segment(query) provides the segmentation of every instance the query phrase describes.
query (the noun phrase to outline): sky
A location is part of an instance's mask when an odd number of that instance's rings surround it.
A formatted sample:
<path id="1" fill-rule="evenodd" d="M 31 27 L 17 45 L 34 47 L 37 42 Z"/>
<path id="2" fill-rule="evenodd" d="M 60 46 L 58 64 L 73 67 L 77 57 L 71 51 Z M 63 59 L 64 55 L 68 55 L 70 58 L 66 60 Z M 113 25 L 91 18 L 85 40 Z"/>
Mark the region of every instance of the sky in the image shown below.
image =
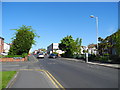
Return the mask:
<path id="1" fill-rule="evenodd" d="M 105 38 L 106 37 L 117 31 L 118 27 L 118 2 L 2 2 L 2 34 L 1 36 L 5 38 L 5 42 L 7 43 L 11 43 L 12 40 L 10 39 L 12 38 L 15 31 L 10 29 L 16 29 L 23 25 L 32 26 L 32 27 L 40 37 L 41 38 L 35 38 L 36 42 L 36 45 L 33 45 L 32 50 L 32 51 L 36 49 L 42 48 L 46 48 L 52 43 L 59 43 L 61 39 L 68 35 L 72 35 L 73 39 L 80 38 L 82 38 L 82 45 L 85 46 L 92 43 L 96 43 L 96 23 L 95 18 L 90 18 L 90 15 L 94 15 L 94 16 L 98 17 L 98 32 L 99 37 Z"/>

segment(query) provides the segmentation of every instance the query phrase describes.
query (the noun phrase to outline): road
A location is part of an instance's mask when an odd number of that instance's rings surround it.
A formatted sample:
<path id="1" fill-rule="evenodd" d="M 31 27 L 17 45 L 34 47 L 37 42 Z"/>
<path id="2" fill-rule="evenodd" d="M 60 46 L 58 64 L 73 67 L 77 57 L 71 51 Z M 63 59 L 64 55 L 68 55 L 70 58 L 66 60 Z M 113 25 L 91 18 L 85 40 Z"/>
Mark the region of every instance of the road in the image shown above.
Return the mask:
<path id="1" fill-rule="evenodd" d="M 69 61 L 62 59 L 58 58 L 54 59 L 45 58 L 43 59 L 37 59 L 39 60 L 38 64 L 39 62 L 39 67 L 42 69 L 48 70 L 65 88 L 118 88 L 118 69 L 114 69 L 112 68 L 106 67 L 95 65 L 88 64 L 79 62 Z"/>
<path id="2" fill-rule="evenodd" d="M 13 62 L 7 63 L 2 63 L 2 70 L 5 71 L 23 69 L 40 69 L 49 71 L 56 79 L 64 88 L 118 88 L 118 70 L 120 69 L 116 69 L 102 66 L 89 64 L 82 62 L 69 61 L 62 58 L 58 58 L 54 59 L 45 57 L 44 59 L 37 59 L 33 56 L 30 56 L 31 60 L 27 62 L 17 62 L 11 63 Z M 22 76 L 28 80 L 29 77 L 26 77 L 28 75 L 30 75 L 31 78 L 34 73 L 30 72 L 23 72 L 25 73 L 21 73 L 16 82 L 17 83 L 23 82 L 22 79 L 21 79 L 21 82 L 18 80 L 20 80 L 19 77 L 20 78 L 23 78 Z M 18 85 L 19 87 L 24 86 L 24 83 L 23 85 Z M 12 86 L 14 87 L 18 86 L 16 84 Z M 40 75 L 38 74 L 38 72 L 36 76 Z"/>

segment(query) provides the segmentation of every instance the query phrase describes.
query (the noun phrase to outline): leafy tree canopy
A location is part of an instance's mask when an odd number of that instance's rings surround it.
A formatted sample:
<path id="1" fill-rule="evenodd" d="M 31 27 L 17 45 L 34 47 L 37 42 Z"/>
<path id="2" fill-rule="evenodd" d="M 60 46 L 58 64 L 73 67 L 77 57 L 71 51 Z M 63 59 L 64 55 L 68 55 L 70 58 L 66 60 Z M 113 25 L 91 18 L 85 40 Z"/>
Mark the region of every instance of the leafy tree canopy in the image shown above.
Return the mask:
<path id="1" fill-rule="evenodd" d="M 75 41 L 71 35 L 69 36 L 67 36 L 62 39 L 60 45 L 59 43 L 59 48 L 64 51 L 65 51 L 65 56 L 68 57 L 72 57 L 76 51 L 76 54 L 78 52 L 78 48 L 81 44 L 81 39 L 77 38 Z"/>
<path id="2" fill-rule="evenodd" d="M 13 39 L 11 49 L 10 47 L 9 55 L 21 55 L 25 53 L 28 53 L 33 44 L 35 44 L 35 40 L 34 39 L 35 37 L 39 37 L 34 31 L 31 26 L 21 25 L 23 26 L 17 29 L 12 29 L 15 30 L 16 30 L 15 35 L 12 39 Z"/>
<path id="3" fill-rule="evenodd" d="M 113 34 L 109 36 L 108 36 L 104 39 L 100 37 L 98 39 L 100 43 L 99 44 L 99 50 L 101 53 L 104 52 L 106 51 L 104 50 L 109 50 L 111 48 L 115 48 L 116 52 L 117 50 L 117 55 L 119 55 L 120 57 L 120 29 L 118 29 L 118 31 Z M 107 51 L 107 52 L 108 52 L 109 51 Z"/>
<path id="4" fill-rule="evenodd" d="M 112 35 L 113 39 L 115 42 L 115 47 L 117 51 L 117 53 L 120 57 L 120 29 L 118 29 L 118 31 Z"/>
<path id="5" fill-rule="evenodd" d="M 76 52 L 77 54 L 81 54 L 81 49 L 82 39 L 80 38 L 78 38 L 75 40 L 76 44 L 77 51 Z"/>

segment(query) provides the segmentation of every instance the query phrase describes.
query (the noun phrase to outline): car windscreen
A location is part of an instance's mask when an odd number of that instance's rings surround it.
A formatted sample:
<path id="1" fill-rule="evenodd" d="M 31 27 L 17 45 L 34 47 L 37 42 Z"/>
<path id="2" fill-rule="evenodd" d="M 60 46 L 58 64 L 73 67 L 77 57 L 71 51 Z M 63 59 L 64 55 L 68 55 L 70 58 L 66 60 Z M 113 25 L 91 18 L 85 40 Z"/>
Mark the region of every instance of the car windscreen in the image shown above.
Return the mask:
<path id="1" fill-rule="evenodd" d="M 56 56 L 56 54 L 49 54 L 52 56 Z"/>

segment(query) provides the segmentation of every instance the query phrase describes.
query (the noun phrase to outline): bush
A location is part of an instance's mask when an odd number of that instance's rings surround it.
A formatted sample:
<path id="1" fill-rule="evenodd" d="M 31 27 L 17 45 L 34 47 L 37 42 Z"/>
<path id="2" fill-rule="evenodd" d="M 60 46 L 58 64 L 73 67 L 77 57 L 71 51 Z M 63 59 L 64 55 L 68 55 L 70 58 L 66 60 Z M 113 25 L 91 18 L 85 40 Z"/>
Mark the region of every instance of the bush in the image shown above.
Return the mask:
<path id="1" fill-rule="evenodd" d="M 109 56 L 98 56 L 93 59 L 101 62 L 109 62 Z"/>
<path id="2" fill-rule="evenodd" d="M 90 61 L 96 61 L 105 62 L 109 62 L 109 56 L 108 55 L 104 56 L 100 56 L 90 55 L 89 58 Z"/>
<path id="3" fill-rule="evenodd" d="M 78 58 L 78 55 L 76 54 L 72 56 L 74 57 L 72 58 Z"/>
<path id="4" fill-rule="evenodd" d="M 18 57 L 22 57 L 23 58 L 29 54 L 25 53 L 21 54 L 23 55 L 7 55 L 4 57 L 9 58 Z"/>
<path id="5" fill-rule="evenodd" d="M 74 58 L 80 59 L 84 59 L 85 55 L 83 54 L 77 54 L 73 56 L 75 57 Z"/>
<path id="6" fill-rule="evenodd" d="M 89 56 L 89 61 L 97 61 L 104 62 L 109 63 L 107 62 L 112 63 L 120 63 L 120 57 L 118 55 L 114 55 L 104 54 L 104 56 L 97 56 L 93 55 Z"/>
<path id="7" fill-rule="evenodd" d="M 8 55 L 4 57 L 10 58 L 15 57 L 21 57 L 21 55 Z"/>
<path id="8" fill-rule="evenodd" d="M 90 55 L 89 58 L 90 62 L 91 61 L 98 59 L 95 55 Z"/>
<path id="9" fill-rule="evenodd" d="M 117 55 L 110 55 L 110 60 L 114 63 L 120 63 L 120 57 Z"/>
<path id="10" fill-rule="evenodd" d="M 28 54 L 27 53 L 23 53 L 22 56 L 22 57 L 26 57 Z"/>
<path id="11" fill-rule="evenodd" d="M 66 53 L 64 53 L 60 55 L 63 57 L 68 58 L 74 58 L 74 55 Z"/>

